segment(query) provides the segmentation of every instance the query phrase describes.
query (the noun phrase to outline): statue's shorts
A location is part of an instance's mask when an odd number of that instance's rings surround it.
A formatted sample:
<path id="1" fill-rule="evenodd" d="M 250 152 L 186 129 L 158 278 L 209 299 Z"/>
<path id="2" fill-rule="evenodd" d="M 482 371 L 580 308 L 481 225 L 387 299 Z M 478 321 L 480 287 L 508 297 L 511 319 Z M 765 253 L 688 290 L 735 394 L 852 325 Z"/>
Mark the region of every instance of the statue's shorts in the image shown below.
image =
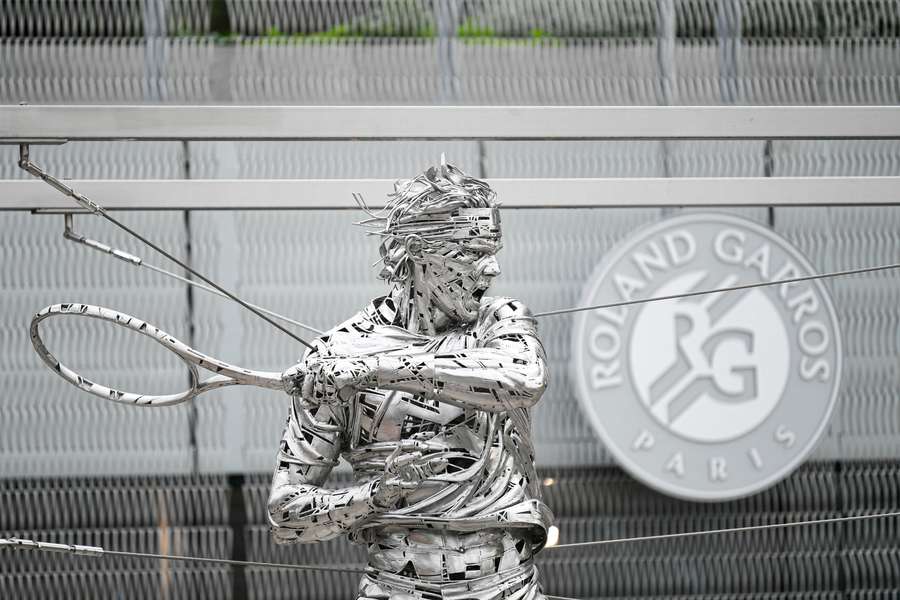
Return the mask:
<path id="1" fill-rule="evenodd" d="M 493 574 L 472 579 L 448 582 L 427 582 L 394 574 L 380 572 L 370 569 L 363 577 L 360 583 L 358 600 L 545 600 L 538 581 L 538 571 L 531 560 L 516 567 Z"/>

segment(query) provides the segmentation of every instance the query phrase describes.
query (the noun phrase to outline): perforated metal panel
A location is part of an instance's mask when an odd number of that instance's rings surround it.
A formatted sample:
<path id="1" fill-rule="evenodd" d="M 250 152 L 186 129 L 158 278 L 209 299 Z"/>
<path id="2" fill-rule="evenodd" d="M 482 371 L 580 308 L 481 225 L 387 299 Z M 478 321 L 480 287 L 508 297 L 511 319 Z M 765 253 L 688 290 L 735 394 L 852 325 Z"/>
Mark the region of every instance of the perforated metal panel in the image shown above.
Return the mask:
<path id="1" fill-rule="evenodd" d="M 550 593 L 579 598 L 619 597 L 770 598 L 833 598 L 833 589 L 864 594 L 867 588 L 896 589 L 898 572 L 892 569 L 896 553 L 892 539 L 899 525 L 894 519 L 847 523 L 597 547 L 543 551 L 539 560 Z M 848 463 L 840 467 L 824 464 L 800 469 L 794 475 L 769 490 L 748 498 L 719 504 L 698 504 L 674 500 L 649 491 L 615 469 L 582 471 L 544 471 L 542 475 L 552 477 L 553 484 L 544 488 L 547 501 L 559 517 L 560 543 L 756 525 L 890 510 L 897 502 L 896 494 L 881 486 L 897 466 Z"/>
<path id="2" fill-rule="evenodd" d="M 538 558 L 546 592 L 578 598 L 789 598 L 886 597 L 900 585 L 896 547 L 900 520 L 893 518 L 578 549 L 547 549 Z M 95 544 L 111 549 L 221 557 L 233 556 L 235 532 L 242 532 L 244 555 L 248 560 L 355 567 L 365 558 L 363 548 L 341 539 L 314 545 L 274 546 L 263 524 L 269 477 L 261 475 L 246 478 L 241 505 L 233 503 L 234 489 L 221 477 L 116 478 L 60 479 L 56 481 L 4 480 L 0 486 L 0 502 L 14 509 L 0 517 L 3 532 L 55 541 Z M 892 482 L 899 476 L 897 463 L 870 462 L 808 465 L 771 489 L 751 497 L 725 503 L 700 505 L 668 498 L 645 488 L 616 468 L 543 469 L 545 499 L 556 513 L 560 544 L 577 542 L 884 512 L 900 510 L 900 495 Z M 136 597 L 229 598 L 234 592 L 236 570 L 120 557 L 98 558 L 14 553 L 0 561 L 0 592 L 15 598 L 31 592 L 49 598 Z M 358 575 L 350 573 L 292 571 L 254 567 L 243 572 L 248 598 L 351 598 Z M 347 476 L 337 476 L 333 485 L 348 484 Z"/>
<path id="3" fill-rule="evenodd" d="M 113 550 L 226 558 L 231 556 L 234 542 L 233 530 L 229 525 L 228 485 L 223 477 L 108 477 L 103 478 L 4 480 L 0 484 L 0 530 L 4 535 L 58 542 L 94 545 Z M 225 567 L 110 556 L 95 558 L 46 553 L 4 553 L 0 565 L 0 595 L 5 598 L 200 598 L 230 598 L 233 589 L 230 571 Z"/>

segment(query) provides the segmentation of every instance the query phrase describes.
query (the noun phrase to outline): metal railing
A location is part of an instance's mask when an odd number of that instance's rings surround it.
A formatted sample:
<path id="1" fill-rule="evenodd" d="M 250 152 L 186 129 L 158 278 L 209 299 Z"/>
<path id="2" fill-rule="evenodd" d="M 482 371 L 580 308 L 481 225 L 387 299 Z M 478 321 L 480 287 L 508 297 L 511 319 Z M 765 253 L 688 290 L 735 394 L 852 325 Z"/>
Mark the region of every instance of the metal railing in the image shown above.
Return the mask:
<path id="1" fill-rule="evenodd" d="M 35 106 L 0 106 L 0 144 L 53 144 L 82 141 L 167 140 L 195 141 L 210 140 L 604 140 L 771 140 L 794 139 L 900 139 L 900 106 L 655 107 L 365 106 Z M 896 205 L 900 196 L 900 177 L 866 177 L 585 178 L 491 179 L 506 208 L 731 206 L 801 206 Z M 97 196 L 110 209 L 172 210 L 209 209 L 355 209 L 352 193 L 361 193 L 376 206 L 391 189 L 391 179 L 284 179 L 192 180 L 77 180 L 70 183 L 87 196 Z M 76 211 L 67 200 L 39 181 L 0 180 L 0 210 Z"/>
<path id="2" fill-rule="evenodd" d="M 416 139 L 449 140 L 567 140 L 770 139 L 900 139 L 900 108 L 893 106 L 709 106 L 673 107 L 639 106 L 157 106 L 86 106 L 0 106 L 0 141 L 55 139 L 72 141 L 87 140 L 404 140 Z"/>

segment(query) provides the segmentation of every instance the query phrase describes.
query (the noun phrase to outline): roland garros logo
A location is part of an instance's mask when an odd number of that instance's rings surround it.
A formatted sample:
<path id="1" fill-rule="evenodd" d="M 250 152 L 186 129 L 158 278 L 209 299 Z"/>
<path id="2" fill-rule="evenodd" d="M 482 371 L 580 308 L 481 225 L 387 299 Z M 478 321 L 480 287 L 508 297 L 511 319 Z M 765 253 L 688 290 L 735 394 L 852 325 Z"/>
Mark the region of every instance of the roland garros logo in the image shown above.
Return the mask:
<path id="1" fill-rule="evenodd" d="M 574 323 L 572 373 L 583 409 L 609 450 L 629 473 L 660 491 L 686 499 L 721 500 L 754 493 L 784 478 L 810 453 L 826 427 L 837 396 L 841 367 L 841 344 L 834 309 L 822 281 L 816 280 L 578 313 Z M 587 285 L 582 304 L 591 305 L 799 277 L 814 272 L 807 260 L 783 238 L 754 222 L 725 215 L 701 214 L 670 219 L 637 232 L 613 251 L 598 268 Z"/>

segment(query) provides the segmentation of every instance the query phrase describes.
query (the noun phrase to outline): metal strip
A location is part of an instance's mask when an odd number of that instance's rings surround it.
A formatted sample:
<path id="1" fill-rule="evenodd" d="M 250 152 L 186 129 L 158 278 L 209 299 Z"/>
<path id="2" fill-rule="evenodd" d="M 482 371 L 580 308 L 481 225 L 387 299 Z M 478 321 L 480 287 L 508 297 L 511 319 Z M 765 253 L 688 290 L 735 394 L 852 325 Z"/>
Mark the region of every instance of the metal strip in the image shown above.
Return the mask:
<path id="1" fill-rule="evenodd" d="M 116 140 L 318 140 L 381 139 L 495 139 L 519 140 L 640 139 L 900 139 L 900 106 L 698 106 L 660 107 L 636 106 L 250 106 L 0 105 L 0 142 L 11 143 L 21 139 Z"/>
<path id="2" fill-rule="evenodd" d="M 504 208 L 614 208 L 702 206 L 888 206 L 900 204 L 900 177 L 810 177 L 806 178 L 668 178 L 556 179 L 493 179 L 488 182 L 496 190 Z M 67 184 L 102 202 L 105 208 L 113 210 L 183 210 L 358 209 L 351 195 L 359 192 L 373 208 L 378 206 L 393 188 L 393 181 L 384 179 L 298 180 L 249 179 L 236 180 L 219 179 L 215 180 L 66 180 Z M 0 209 L 57 212 L 77 212 L 72 202 L 39 181 L 0 180 Z"/>

